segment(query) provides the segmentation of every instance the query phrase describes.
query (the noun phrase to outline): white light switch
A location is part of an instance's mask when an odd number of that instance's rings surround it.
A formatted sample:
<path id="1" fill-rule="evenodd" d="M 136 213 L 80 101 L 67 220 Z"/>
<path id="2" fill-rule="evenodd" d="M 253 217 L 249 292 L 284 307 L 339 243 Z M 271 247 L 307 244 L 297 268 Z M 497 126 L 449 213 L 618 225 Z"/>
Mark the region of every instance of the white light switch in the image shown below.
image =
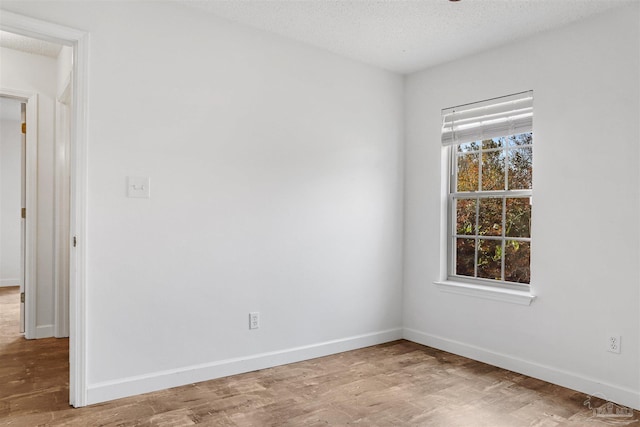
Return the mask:
<path id="1" fill-rule="evenodd" d="M 128 176 L 127 179 L 127 197 L 134 198 L 150 198 L 150 181 L 149 177 L 144 177 Z"/>

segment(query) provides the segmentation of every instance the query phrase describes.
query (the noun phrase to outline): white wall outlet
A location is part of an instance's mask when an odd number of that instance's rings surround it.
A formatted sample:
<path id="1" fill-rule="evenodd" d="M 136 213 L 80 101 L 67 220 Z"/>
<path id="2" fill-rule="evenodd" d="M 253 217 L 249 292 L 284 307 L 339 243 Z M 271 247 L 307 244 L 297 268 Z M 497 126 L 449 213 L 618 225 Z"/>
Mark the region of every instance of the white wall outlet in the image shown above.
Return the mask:
<path id="1" fill-rule="evenodd" d="M 260 326 L 260 313 L 258 312 L 250 312 L 249 315 L 249 329 L 258 329 Z"/>
<path id="2" fill-rule="evenodd" d="M 613 335 L 608 337 L 607 344 L 607 351 L 614 353 L 620 353 L 621 351 L 621 336 L 617 336 Z"/>

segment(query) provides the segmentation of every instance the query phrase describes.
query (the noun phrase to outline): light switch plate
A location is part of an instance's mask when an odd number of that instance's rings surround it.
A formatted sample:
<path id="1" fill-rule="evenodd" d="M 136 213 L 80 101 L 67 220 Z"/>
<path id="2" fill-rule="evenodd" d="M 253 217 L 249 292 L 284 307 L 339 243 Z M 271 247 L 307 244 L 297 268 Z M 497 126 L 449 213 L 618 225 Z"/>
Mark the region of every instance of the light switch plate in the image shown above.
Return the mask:
<path id="1" fill-rule="evenodd" d="M 127 176 L 127 197 L 134 198 L 150 198 L 150 181 L 149 177 L 131 176 Z"/>

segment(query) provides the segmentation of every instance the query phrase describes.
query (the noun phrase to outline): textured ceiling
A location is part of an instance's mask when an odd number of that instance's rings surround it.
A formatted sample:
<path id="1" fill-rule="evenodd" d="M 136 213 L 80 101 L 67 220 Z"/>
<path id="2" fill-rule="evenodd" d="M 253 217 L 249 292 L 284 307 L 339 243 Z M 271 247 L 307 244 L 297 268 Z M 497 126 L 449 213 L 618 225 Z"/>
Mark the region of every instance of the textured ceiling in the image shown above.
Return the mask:
<path id="1" fill-rule="evenodd" d="M 33 54 L 42 55 L 54 58 L 57 58 L 62 46 L 58 44 L 48 42 L 3 31 L 0 31 L 0 46 Z"/>
<path id="2" fill-rule="evenodd" d="M 302 0 L 296 1 L 268 0 L 175 0 L 183 5 L 212 13 L 229 20 L 278 34 L 287 37 L 395 72 L 408 73 L 507 43 L 513 40 L 567 24 L 610 9 L 632 3 L 638 0 L 463 0 L 455 2 L 444 0 L 392 0 L 380 1 L 358 0 Z"/>

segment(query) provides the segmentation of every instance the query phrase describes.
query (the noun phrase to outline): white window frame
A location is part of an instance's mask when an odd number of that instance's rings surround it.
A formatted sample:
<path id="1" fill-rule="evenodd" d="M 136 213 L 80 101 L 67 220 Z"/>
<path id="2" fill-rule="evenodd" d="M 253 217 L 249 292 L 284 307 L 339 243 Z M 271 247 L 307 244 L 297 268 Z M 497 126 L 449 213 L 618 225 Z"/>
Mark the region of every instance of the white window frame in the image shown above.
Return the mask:
<path id="1" fill-rule="evenodd" d="M 442 221 L 445 228 L 443 250 L 444 262 L 440 280 L 434 282 L 441 291 L 527 305 L 536 298 L 531 292 L 531 283 L 527 284 L 491 279 L 456 275 L 456 251 L 457 225 L 456 200 L 465 199 L 476 199 L 476 224 L 478 223 L 479 201 L 488 198 L 501 198 L 503 205 L 503 219 L 501 236 L 480 236 L 477 229 L 470 237 L 476 239 L 476 247 L 480 239 L 500 241 L 503 247 L 501 265 L 503 280 L 504 276 L 505 255 L 504 246 L 506 242 L 511 240 L 531 242 L 532 236 L 525 238 L 506 236 L 505 221 L 505 204 L 507 198 L 524 197 L 533 199 L 533 189 L 483 191 L 479 181 L 479 191 L 457 192 L 455 187 L 457 178 L 457 148 L 459 144 L 474 141 L 474 130 L 460 125 L 461 132 L 455 127 L 456 123 L 444 121 L 442 134 L 443 144 L 443 179 L 446 183 L 446 194 L 443 198 L 443 212 L 446 212 L 446 221 Z M 508 125 L 509 117 L 503 114 L 505 120 L 497 125 L 495 121 L 479 131 L 483 138 L 477 137 L 478 140 L 500 137 L 507 137 L 511 135 L 532 132 L 532 103 L 529 116 L 522 125 L 521 110 L 518 103 L 516 124 Z M 520 99 L 524 96 L 529 96 L 532 101 L 532 91 L 482 102 L 462 107 L 467 117 L 474 114 L 472 110 L 488 107 L 490 109 L 502 100 Z M 478 149 L 479 161 L 479 180 L 482 180 L 482 147 Z M 477 273 L 477 251 L 474 260 L 474 273 Z M 495 150 L 503 150 L 506 156 L 510 148 L 506 146 Z M 466 133 L 459 142 L 456 132 Z M 505 179 L 507 180 L 508 168 L 505 168 Z"/>
<path id="2" fill-rule="evenodd" d="M 479 240 L 493 240 L 501 242 L 502 248 L 502 257 L 501 261 L 502 277 L 504 277 L 505 257 L 505 246 L 507 241 L 518 241 L 531 243 L 531 237 L 510 237 L 505 235 L 506 225 L 506 211 L 505 206 L 507 198 L 533 198 L 533 189 L 513 190 L 473 191 L 466 191 L 460 192 L 456 191 L 457 165 L 458 154 L 456 149 L 458 145 L 454 145 L 444 148 L 449 151 L 448 155 L 451 167 L 448 174 L 449 184 L 449 190 L 447 200 L 448 225 L 447 229 L 448 261 L 447 279 L 466 283 L 500 287 L 515 290 L 530 291 L 530 284 L 519 283 L 502 280 L 456 275 L 456 246 L 455 242 L 457 238 L 474 238 L 477 248 Z M 459 235 L 456 231 L 457 218 L 456 205 L 456 200 L 465 199 L 476 199 L 476 226 L 479 220 L 479 200 L 500 198 L 502 202 L 502 234 L 497 236 L 485 235 L 481 236 L 477 233 L 468 235 Z M 481 147 L 477 152 L 479 156 L 479 183 L 480 189 L 482 184 L 482 153 L 488 151 L 504 151 L 507 157 L 509 148 L 505 147 L 497 149 L 485 150 Z M 476 255 L 474 259 L 474 276 L 477 276 L 477 267 L 478 260 Z M 516 147 L 534 147 L 530 144 Z M 505 175 L 509 169 L 505 168 Z M 505 181 L 509 178 L 505 176 Z"/>

